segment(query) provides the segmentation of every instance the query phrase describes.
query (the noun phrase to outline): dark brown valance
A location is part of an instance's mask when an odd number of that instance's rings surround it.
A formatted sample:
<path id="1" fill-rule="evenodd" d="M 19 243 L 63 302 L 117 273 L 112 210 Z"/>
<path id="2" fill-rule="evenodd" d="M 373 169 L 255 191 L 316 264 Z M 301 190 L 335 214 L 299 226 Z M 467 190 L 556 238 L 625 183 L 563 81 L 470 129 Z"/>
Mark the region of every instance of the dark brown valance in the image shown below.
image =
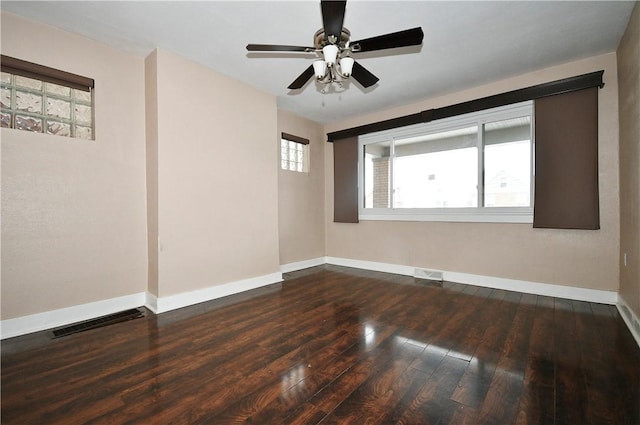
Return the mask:
<path id="1" fill-rule="evenodd" d="M 333 145 L 334 161 L 334 222 L 339 223 L 359 223 L 358 198 L 358 137 L 353 137 L 348 139 L 344 139 Z"/>
<path id="2" fill-rule="evenodd" d="M 535 100 L 535 194 L 533 227 L 540 228 L 583 229 L 599 229 L 598 148 L 598 92 L 596 88 L 592 88 Z"/>
<path id="3" fill-rule="evenodd" d="M 563 93 L 567 93 L 592 87 L 603 87 L 603 70 L 563 79 L 486 97 L 439 108 L 422 111 L 417 113 L 330 133 L 327 134 L 328 141 L 333 142 L 342 139 L 405 126 L 412 125 L 465 114 L 521 102 L 538 99 Z"/>
<path id="4" fill-rule="evenodd" d="M 310 143 L 309 140 L 304 138 L 293 135 L 283 132 L 281 134 L 281 138 L 284 139 L 298 143 L 305 145 L 307 145 Z"/>
<path id="5" fill-rule="evenodd" d="M 43 81 L 66 86 L 76 89 L 86 91 L 91 91 L 94 87 L 94 80 L 89 78 L 26 61 L 3 55 L 0 56 L 0 67 L 1 71 L 30 78 L 38 79 Z"/>

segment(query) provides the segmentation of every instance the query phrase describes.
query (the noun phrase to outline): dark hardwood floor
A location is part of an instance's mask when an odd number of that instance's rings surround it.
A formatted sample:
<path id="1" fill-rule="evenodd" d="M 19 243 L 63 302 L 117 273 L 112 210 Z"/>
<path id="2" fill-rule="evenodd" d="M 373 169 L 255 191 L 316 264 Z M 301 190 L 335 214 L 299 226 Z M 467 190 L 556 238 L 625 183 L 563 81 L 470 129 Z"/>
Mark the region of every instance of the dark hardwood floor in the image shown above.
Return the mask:
<path id="1" fill-rule="evenodd" d="M 43 332 L 2 341 L 1 411 L 3 424 L 293 424 L 538 424 L 551 425 L 640 424 L 640 350 L 613 306 L 581 302 L 447 283 L 440 285 L 407 277 L 332 266 L 323 266 L 287 274 L 284 283 L 182 309 L 54 339 Z"/>

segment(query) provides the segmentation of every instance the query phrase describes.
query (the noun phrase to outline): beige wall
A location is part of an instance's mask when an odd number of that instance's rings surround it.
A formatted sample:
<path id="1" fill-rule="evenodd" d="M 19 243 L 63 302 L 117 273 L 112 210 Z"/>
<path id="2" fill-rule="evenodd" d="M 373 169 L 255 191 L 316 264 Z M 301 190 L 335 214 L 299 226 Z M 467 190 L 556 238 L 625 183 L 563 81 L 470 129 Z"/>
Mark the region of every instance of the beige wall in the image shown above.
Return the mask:
<path id="1" fill-rule="evenodd" d="M 279 272 L 278 233 L 277 113 L 276 98 L 162 49 L 155 52 L 157 101 L 157 158 L 158 264 L 158 293 L 161 297 Z"/>
<path id="2" fill-rule="evenodd" d="M 324 130 L 330 132 L 495 94 L 603 69 L 605 86 L 599 93 L 599 166 L 601 229 L 597 231 L 534 229 L 530 224 L 506 224 L 364 221 L 357 224 L 333 224 L 333 195 L 332 144 L 326 143 L 325 167 L 326 181 L 327 252 L 328 256 L 412 266 L 545 283 L 614 291 L 618 289 L 619 269 L 618 128 L 618 99 L 616 55 L 611 53 L 522 75 L 498 82 L 378 113 L 371 114 L 327 125 Z"/>
<path id="3" fill-rule="evenodd" d="M 147 275 L 145 190 L 144 64 L 142 58 L 131 56 L 83 38 L 5 13 L 1 13 L 2 53 L 95 79 L 95 142 L 7 129 L 1 129 L 2 167 L 2 320 L 142 292 L 146 289 Z"/>
<path id="4" fill-rule="evenodd" d="M 278 110 L 278 136 L 283 132 L 309 139 L 309 173 L 301 173 L 280 169 L 279 156 L 276 165 L 279 170 L 278 175 L 279 189 L 278 193 L 280 264 L 287 264 L 325 256 L 324 235 L 325 227 L 324 204 L 324 150 L 325 138 L 322 125 L 287 112 Z"/>
<path id="5" fill-rule="evenodd" d="M 640 6 L 637 2 L 617 52 L 619 76 L 620 141 L 620 154 L 621 242 L 621 254 L 627 253 L 627 266 L 621 261 L 620 295 L 634 311 L 636 316 L 640 318 L 640 156 Z"/>

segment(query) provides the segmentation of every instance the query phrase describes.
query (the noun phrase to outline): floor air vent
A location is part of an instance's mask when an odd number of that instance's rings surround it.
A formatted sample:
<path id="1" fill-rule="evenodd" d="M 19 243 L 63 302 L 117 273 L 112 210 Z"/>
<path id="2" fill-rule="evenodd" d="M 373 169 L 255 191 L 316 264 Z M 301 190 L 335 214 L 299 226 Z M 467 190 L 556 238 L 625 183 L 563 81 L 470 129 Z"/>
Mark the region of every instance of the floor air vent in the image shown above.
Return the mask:
<path id="1" fill-rule="evenodd" d="M 146 314 L 140 309 L 131 309 L 128 310 L 77 323 L 56 329 L 52 330 L 53 338 L 57 338 L 84 331 L 101 327 L 142 317 Z"/>

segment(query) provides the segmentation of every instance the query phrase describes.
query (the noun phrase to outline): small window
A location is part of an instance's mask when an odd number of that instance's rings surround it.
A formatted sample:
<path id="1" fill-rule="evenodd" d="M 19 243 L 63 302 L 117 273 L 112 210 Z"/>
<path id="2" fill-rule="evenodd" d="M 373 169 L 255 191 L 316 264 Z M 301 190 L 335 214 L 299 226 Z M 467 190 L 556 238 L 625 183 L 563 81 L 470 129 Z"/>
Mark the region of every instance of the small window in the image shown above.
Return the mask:
<path id="1" fill-rule="evenodd" d="M 300 172 L 308 172 L 308 151 L 309 141 L 299 137 L 284 133 L 282 133 L 281 140 L 281 154 L 280 159 L 281 165 L 281 169 Z"/>
<path id="2" fill-rule="evenodd" d="M 90 140 L 94 140 L 93 85 L 93 80 L 13 58 L 2 56 L 2 67 L 0 83 L 1 95 L 1 127 Z"/>

